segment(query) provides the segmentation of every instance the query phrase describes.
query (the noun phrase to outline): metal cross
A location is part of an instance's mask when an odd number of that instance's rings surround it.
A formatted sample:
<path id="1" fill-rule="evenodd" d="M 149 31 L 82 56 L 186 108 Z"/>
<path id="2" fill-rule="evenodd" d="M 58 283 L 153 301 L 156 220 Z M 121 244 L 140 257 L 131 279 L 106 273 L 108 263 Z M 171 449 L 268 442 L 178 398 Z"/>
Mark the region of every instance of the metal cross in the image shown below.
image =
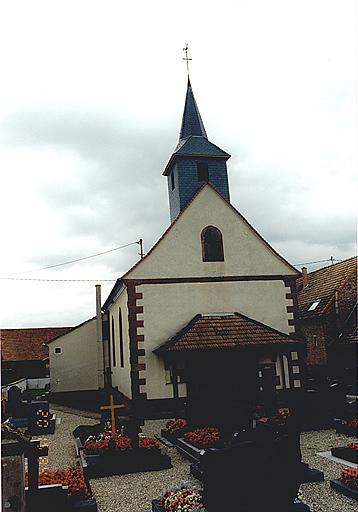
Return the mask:
<path id="1" fill-rule="evenodd" d="M 188 43 L 185 43 L 185 47 L 183 48 L 183 52 L 184 50 L 186 56 L 183 58 L 181 59 L 186 61 L 188 77 L 189 75 L 189 61 L 193 59 L 189 57 L 188 56 Z"/>

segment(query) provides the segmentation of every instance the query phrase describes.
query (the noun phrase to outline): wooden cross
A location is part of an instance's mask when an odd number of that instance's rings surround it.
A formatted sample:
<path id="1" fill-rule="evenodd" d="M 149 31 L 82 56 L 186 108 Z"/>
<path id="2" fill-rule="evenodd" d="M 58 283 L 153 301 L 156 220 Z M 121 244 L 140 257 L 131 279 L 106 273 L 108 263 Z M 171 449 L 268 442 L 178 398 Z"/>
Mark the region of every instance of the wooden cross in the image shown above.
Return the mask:
<path id="1" fill-rule="evenodd" d="M 121 408 L 125 408 L 126 406 L 122 404 L 118 405 L 115 405 L 112 393 L 110 396 L 110 405 L 104 406 L 100 406 L 101 411 L 102 410 L 110 410 L 111 412 L 111 428 L 112 434 L 116 434 L 116 426 L 115 409 Z"/>
<path id="2" fill-rule="evenodd" d="M 43 457 L 48 455 L 48 446 L 40 446 L 40 440 L 31 440 L 26 449 L 25 450 L 25 456 L 28 460 L 28 485 L 30 493 L 31 492 L 38 490 L 39 472 L 39 458 Z"/>
<path id="3" fill-rule="evenodd" d="M 189 61 L 193 59 L 189 57 L 188 56 L 188 43 L 185 43 L 185 47 L 183 48 L 183 52 L 184 50 L 186 56 L 181 60 L 185 60 L 187 65 L 187 72 L 189 77 Z"/>

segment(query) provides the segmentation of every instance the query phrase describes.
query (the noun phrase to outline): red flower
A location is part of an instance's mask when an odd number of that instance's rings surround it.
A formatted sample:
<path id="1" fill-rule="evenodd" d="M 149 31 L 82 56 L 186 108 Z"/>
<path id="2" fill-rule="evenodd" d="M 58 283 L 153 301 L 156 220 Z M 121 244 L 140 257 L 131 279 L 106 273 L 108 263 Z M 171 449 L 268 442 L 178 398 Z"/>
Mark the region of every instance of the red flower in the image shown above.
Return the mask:
<path id="1" fill-rule="evenodd" d="M 187 426 L 187 421 L 184 419 L 171 419 L 167 421 L 166 426 L 166 430 L 171 433 L 181 430 Z"/>
<path id="2" fill-rule="evenodd" d="M 70 468 L 51 471 L 45 469 L 39 473 L 39 485 L 43 485 L 60 484 L 68 487 L 68 496 L 77 495 L 82 499 L 91 497 L 91 496 L 83 476 L 82 469 L 79 467 L 70 467 Z M 25 485 L 28 486 L 28 472 L 25 475 Z"/>
<path id="3" fill-rule="evenodd" d="M 346 468 L 342 471 L 341 475 L 341 479 L 343 483 L 352 488 L 358 490 L 358 468 Z"/>
<path id="4" fill-rule="evenodd" d="M 350 449 L 358 450 L 358 443 L 349 443 L 348 445 L 347 443 L 347 448 L 352 448 Z"/>
<path id="5" fill-rule="evenodd" d="M 208 428 L 195 429 L 195 430 L 186 433 L 184 436 L 185 441 L 199 448 L 207 448 L 211 446 L 216 442 L 220 440 L 220 436 L 219 431 L 217 428 L 208 427 Z"/>

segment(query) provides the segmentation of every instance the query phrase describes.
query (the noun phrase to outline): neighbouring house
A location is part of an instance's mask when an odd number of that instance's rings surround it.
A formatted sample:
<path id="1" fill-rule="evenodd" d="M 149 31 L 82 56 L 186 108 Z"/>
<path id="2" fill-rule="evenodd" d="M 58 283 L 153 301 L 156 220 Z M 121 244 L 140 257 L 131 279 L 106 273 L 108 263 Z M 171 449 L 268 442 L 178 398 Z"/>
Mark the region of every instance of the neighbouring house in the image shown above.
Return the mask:
<path id="1" fill-rule="evenodd" d="M 48 345 L 49 350 L 50 372 L 50 385 L 51 395 L 55 400 L 69 403 L 76 402 L 92 401 L 93 394 L 104 384 L 101 380 L 103 375 L 103 367 L 98 362 L 97 352 L 98 344 L 97 319 L 94 317 L 72 328 L 67 332 L 51 340 Z"/>
<path id="2" fill-rule="evenodd" d="M 307 367 L 309 375 L 316 378 L 343 378 L 353 386 L 356 379 L 357 371 L 357 256 L 345 260 L 309 273 L 306 268 L 302 268 L 302 277 L 297 280 L 298 298 L 298 308 L 300 327 L 306 339 L 307 351 Z"/>
<path id="3" fill-rule="evenodd" d="M 49 375 L 49 371 L 48 342 L 58 335 L 63 334 L 69 331 L 72 327 L 47 327 L 43 328 L 2 329 L 0 331 L 1 347 L 1 367 L 2 384 L 7 384 L 24 377 L 31 378 L 45 377 Z"/>

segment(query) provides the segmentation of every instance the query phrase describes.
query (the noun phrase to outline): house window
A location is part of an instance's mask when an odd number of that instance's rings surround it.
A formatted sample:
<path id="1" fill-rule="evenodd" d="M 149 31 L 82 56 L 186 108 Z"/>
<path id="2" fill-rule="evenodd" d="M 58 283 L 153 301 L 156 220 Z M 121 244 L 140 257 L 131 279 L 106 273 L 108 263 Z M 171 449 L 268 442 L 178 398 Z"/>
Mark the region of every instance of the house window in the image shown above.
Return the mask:
<path id="1" fill-rule="evenodd" d="M 119 314 L 118 318 L 119 322 L 119 327 L 120 351 L 120 364 L 121 368 L 124 368 L 124 355 L 123 336 L 123 332 L 122 319 L 121 308 L 119 308 Z"/>
<path id="2" fill-rule="evenodd" d="M 116 358 L 115 341 L 115 331 L 114 318 L 112 315 L 112 357 L 113 365 L 115 368 L 116 364 Z"/>
<path id="3" fill-rule="evenodd" d="M 203 162 L 199 162 L 198 164 L 197 162 L 197 175 L 198 181 L 207 182 L 209 181 L 209 175 L 208 168 L 208 164 Z"/>
<path id="4" fill-rule="evenodd" d="M 62 348 L 60 347 L 55 347 L 54 349 L 54 353 L 57 354 L 62 354 Z"/>
<path id="5" fill-rule="evenodd" d="M 174 190 L 175 186 L 175 182 L 174 171 L 172 171 L 171 176 L 171 189 Z"/>
<path id="6" fill-rule="evenodd" d="M 313 335 L 312 337 L 313 347 L 316 348 L 318 347 L 318 342 L 317 335 Z"/>
<path id="7" fill-rule="evenodd" d="M 208 226 L 201 231 L 202 254 L 202 258 L 204 262 L 220 261 L 224 261 L 223 241 L 221 231 L 217 228 L 212 226 Z"/>
<path id="8" fill-rule="evenodd" d="M 177 362 L 176 365 L 176 372 L 178 383 L 185 383 L 186 381 L 186 377 L 185 366 L 183 362 Z M 165 380 L 166 384 L 172 384 L 173 382 L 172 375 L 173 377 L 173 369 L 172 365 L 167 362 L 165 362 Z"/>
<path id="9" fill-rule="evenodd" d="M 308 307 L 308 311 L 314 311 L 316 309 L 320 302 L 320 300 L 313 302 L 309 308 Z"/>

